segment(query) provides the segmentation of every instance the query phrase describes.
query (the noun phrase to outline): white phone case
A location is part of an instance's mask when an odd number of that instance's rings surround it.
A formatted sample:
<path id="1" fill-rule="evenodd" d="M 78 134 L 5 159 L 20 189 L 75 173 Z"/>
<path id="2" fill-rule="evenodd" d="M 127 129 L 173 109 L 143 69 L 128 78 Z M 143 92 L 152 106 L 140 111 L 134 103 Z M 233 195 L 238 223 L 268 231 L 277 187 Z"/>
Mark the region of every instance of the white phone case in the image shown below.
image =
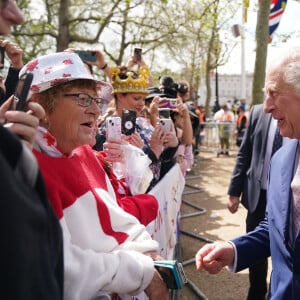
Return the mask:
<path id="1" fill-rule="evenodd" d="M 111 116 L 106 119 L 106 138 L 108 139 L 112 138 L 117 139 L 121 139 L 121 118 L 117 116 Z"/>
<path id="2" fill-rule="evenodd" d="M 165 132 L 170 132 L 172 128 L 172 120 L 170 119 L 162 118 L 164 119 L 160 119 L 159 122 L 160 123 L 162 127 Z"/>

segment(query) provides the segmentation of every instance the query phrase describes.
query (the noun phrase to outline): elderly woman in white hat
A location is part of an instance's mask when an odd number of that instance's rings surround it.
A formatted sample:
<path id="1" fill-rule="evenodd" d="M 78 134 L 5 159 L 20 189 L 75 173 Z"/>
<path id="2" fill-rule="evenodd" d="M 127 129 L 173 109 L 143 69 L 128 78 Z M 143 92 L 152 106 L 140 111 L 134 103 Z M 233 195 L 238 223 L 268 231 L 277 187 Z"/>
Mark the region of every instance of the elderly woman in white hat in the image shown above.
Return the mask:
<path id="1" fill-rule="evenodd" d="M 93 299 L 101 296 L 117 294 L 126 294 L 135 295 L 145 291 L 150 299 L 168 299 L 168 291 L 164 282 L 154 267 L 152 258 L 144 253 L 156 253 L 158 249 L 157 243 L 151 239 L 144 226 L 134 217 L 126 212 L 118 205 L 115 191 L 108 177 L 103 168 L 103 162 L 100 154 L 92 150 L 90 146 L 95 140 L 94 132 L 101 109 L 101 101 L 97 93 L 97 84 L 105 86 L 103 82 L 96 81 L 85 68 L 79 57 L 73 53 L 61 52 L 40 57 L 25 65 L 21 73 L 28 72 L 33 73 L 34 77 L 30 93 L 31 100 L 40 103 L 46 111 L 46 116 L 41 123 L 37 137 L 37 147 L 34 151 L 45 180 L 50 200 L 62 226 L 64 239 L 64 299 L 78 300 Z M 112 149 L 112 154 L 119 156 L 120 148 Z"/>

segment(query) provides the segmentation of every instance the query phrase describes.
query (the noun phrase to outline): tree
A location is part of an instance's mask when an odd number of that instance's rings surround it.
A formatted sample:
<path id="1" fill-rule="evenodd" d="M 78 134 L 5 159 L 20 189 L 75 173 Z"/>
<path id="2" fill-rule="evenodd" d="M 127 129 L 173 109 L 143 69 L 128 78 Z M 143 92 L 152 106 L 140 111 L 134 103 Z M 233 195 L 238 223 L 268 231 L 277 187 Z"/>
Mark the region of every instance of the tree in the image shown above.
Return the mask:
<path id="1" fill-rule="evenodd" d="M 222 0 L 211 0 L 207 1 L 189 0 L 184 1 L 176 0 L 163 0 L 159 1 L 143 0 L 102 0 L 98 1 L 90 0 L 22 0 L 20 6 L 25 15 L 26 23 L 14 30 L 13 35 L 17 43 L 21 45 L 26 45 L 24 58 L 25 62 L 34 57 L 51 52 L 63 50 L 70 47 L 75 48 L 100 48 L 108 59 L 109 63 L 121 65 L 136 45 L 142 47 L 150 60 L 150 69 L 160 73 L 170 72 L 174 69 L 172 65 L 175 61 L 180 67 L 176 77 L 187 79 L 195 93 L 195 101 L 201 80 L 205 77 L 203 72 L 210 73 L 210 69 L 204 67 L 212 49 L 208 47 L 213 29 L 213 36 L 220 37 L 218 33 L 226 22 L 233 16 L 232 7 L 237 7 L 237 4 Z M 38 10 L 32 6 L 36 1 L 41 1 Z M 162 65 L 161 61 L 170 61 L 169 66 Z M 217 16 L 222 13 L 222 23 Z M 218 59 L 219 65 L 222 60 Z M 220 58 L 225 56 L 220 54 Z"/>
<path id="2" fill-rule="evenodd" d="M 254 73 L 253 79 L 252 98 L 252 104 L 258 104 L 264 102 L 264 95 L 263 90 L 265 78 L 265 72 L 266 66 L 267 54 L 269 39 L 269 15 L 271 0 L 265 0 L 259 2 L 259 6 L 257 22 L 256 31 L 256 53 Z"/>

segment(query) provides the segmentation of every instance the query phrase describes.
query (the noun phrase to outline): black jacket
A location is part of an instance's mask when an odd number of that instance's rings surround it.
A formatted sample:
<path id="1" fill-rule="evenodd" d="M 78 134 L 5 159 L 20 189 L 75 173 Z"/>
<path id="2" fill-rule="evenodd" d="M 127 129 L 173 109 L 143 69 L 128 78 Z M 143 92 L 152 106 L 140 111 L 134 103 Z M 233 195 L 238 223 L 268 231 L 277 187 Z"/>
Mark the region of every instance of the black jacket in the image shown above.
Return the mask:
<path id="1" fill-rule="evenodd" d="M 44 184 L 35 159 L 30 150 L 23 146 L 19 139 L 0 125 L 0 215 L 0 229 L 1 233 L 0 248 L 0 275 L 1 299 L 43 300 L 63 299 L 63 257 L 62 232 L 58 221 L 48 201 Z"/>
<path id="2" fill-rule="evenodd" d="M 242 194 L 241 203 L 252 213 L 255 211 L 258 203 L 261 189 L 261 182 L 263 171 L 269 128 L 272 115 L 264 113 L 262 104 L 260 105 L 254 105 L 250 113 L 249 120 L 237 157 L 234 170 L 231 179 L 228 191 L 228 195 L 236 196 L 238 197 Z"/>

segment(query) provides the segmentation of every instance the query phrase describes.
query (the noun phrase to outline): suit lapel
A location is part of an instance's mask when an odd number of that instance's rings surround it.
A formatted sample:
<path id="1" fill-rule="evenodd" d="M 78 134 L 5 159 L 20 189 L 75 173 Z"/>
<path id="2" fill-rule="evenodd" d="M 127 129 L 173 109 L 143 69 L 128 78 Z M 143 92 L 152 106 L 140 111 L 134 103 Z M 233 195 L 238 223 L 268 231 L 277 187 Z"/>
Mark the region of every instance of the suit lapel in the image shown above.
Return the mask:
<path id="1" fill-rule="evenodd" d="M 262 128 L 267 128 L 267 130 L 262 130 L 263 133 L 262 138 L 262 143 L 263 147 L 262 152 L 263 156 L 265 156 L 267 144 L 268 136 L 269 129 L 272 117 L 272 115 L 271 114 L 267 114 L 267 117 L 262 117 L 261 119 L 262 125 L 261 123 Z"/>
<path id="2" fill-rule="evenodd" d="M 297 148 L 298 144 L 298 140 L 293 140 L 286 145 L 282 149 L 278 150 L 278 155 L 274 155 L 275 159 L 279 162 L 280 166 L 280 171 L 278 175 L 280 176 L 280 187 L 279 191 L 280 195 L 280 202 L 281 210 L 284 222 L 283 227 L 284 232 L 283 233 L 286 241 L 290 240 L 290 212 L 291 190 L 290 186 L 294 173 L 294 167 Z M 288 202 L 285 200 L 288 199 Z"/>

